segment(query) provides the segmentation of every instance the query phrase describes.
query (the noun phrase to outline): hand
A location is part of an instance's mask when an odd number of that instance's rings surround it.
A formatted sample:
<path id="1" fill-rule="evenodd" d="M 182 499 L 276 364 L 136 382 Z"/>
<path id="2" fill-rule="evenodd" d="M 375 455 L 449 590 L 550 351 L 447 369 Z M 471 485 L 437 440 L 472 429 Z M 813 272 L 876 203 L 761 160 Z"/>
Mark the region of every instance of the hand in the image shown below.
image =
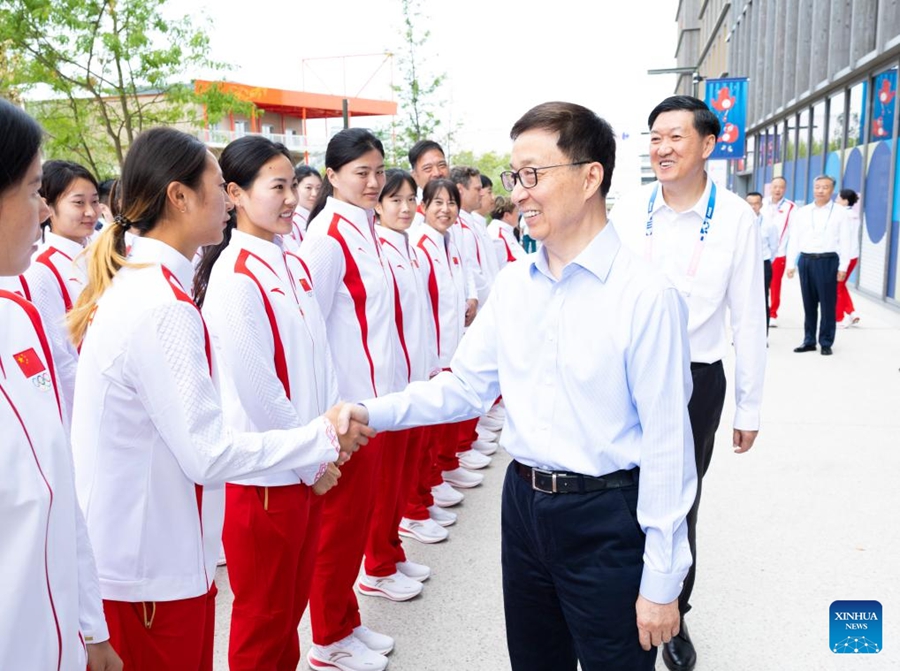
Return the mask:
<path id="1" fill-rule="evenodd" d="M 328 411 L 325 416 L 335 428 L 340 445 L 340 452 L 343 459 L 339 458 L 339 464 L 344 464 L 359 447 L 367 444 L 369 439 L 375 436 L 376 432 L 367 426 L 368 412 L 365 407 L 357 404 L 339 403 Z"/>
<path id="2" fill-rule="evenodd" d="M 788 269 L 787 272 L 787 276 L 790 280 L 791 279 L 794 277 L 795 271 L 794 269 Z"/>
<path id="3" fill-rule="evenodd" d="M 753 431 L 734 429 L 733 434 L 733 446 L 734 452 L 740 454 L 748 451 L 753 445 L 758 434 L 758 430 Z"/>
<path id="4" fill-rule="evenodd" d="M 846 279 L 847 275 L 847 273 L 843 271 L 838 271 L 837 276 L 837 280 L 838 282 L 842 282 Z"/>
<path id="5" fill-rule="evenodd" d="M 314 484 L 312 488 L 315 495 L 322 495 L 337 485 L 337 482 L 341 475 L 340 469 L 333 463 L 328 463 L 326 470 L 318 480 Z"/>
<path id="6" fill-rule="evenodd" d="M 122 661 L 108 641 L 99 643 L 86 645 L 88 657 L 88 669 L 91 671 L 122 671 L 123 665 Z"/>
<path id="7" fill-rule="evenodd" d="M 475 317 L 477 313 L 478 303 L 478 299 L 469 299 L 466 301 L 465 322 L 466 327 L 470 326 Z"/>
<path id="8" fill-rule="evenodd" d="M 646 651 L 650 650 L 652 646 L 659 646 L 670 641 L 673 636 L 677 635 L 680 629 L 680 616 L 677 599 L 667 604 L 658 604 L 650 601 L 639 595 L 635 605 L 637 625 L 641 647 Z"/>

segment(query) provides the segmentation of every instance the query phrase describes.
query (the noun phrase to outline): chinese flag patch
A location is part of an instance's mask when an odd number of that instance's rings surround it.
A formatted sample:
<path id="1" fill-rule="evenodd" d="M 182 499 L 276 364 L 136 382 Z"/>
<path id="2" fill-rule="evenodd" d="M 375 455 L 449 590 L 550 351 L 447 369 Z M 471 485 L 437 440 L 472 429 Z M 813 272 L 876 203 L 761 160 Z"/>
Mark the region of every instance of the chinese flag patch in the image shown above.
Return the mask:
<path id="1" fill-rule="evenodd" d="M 23 373 L 25 377 L 29 379 L 38 374 L 46 370 L 46 367 L 34 349 L 34 347 L 13 355 L 13 357 Z"/>
<path id="2" fill-rule="evenodd" d="M 299 280 L 301 286 L 305 292 L 311 292 L 312 288 L 308 281 L 304 278 L 301 277 Z"/>

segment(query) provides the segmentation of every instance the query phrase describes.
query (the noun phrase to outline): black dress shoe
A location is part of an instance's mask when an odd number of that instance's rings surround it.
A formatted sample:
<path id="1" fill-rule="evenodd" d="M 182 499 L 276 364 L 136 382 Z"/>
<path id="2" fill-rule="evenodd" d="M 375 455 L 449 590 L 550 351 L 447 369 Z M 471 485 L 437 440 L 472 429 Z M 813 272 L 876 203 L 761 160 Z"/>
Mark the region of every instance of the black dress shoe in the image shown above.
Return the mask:
<path id="1" fill-rule="evenodd" d="M 813 344 L 809 345 L 805 344 L 798 347 L 794 348 L 793 352 L 798 353 L 816 351 L 816 346 Z"/>
<path id="2" fill-rule="evenodd" d="M 671 671 L 692 671 L 696 664 L 697 658 L 696 653 L 683 619 L 682 617 L 680 628 L 680 632 L 667 643 L 663 643 L 663 660 L 667 668 Z"/>
<path id="3" fill-rule="evenodd" d="M 822 346 L 821 351 L 821 355 L 829 356 L 833 354 L 832 349 L 831 347 L 827 346 Z"/>

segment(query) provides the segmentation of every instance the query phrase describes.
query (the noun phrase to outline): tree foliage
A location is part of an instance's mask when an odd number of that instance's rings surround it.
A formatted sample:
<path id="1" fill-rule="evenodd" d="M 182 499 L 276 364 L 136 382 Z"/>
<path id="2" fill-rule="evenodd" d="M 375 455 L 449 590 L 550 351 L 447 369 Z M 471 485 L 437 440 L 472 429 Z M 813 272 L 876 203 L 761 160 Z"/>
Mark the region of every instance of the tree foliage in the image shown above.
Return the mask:
<path id="1" fill-rule="evenodd" d="M 28 108 L 49 134 L 45 153 L 56 158 L 69 158 L 83 162 L 99 175 L 107 175 L 121 167 L 128 146 L 143 128 L 159 125 L 193 126 L 197 123 L 198 104 L 211 99 L 211 115 L 222 114 L 230 109 L 251 113 L 253 106 L 214 87 L 198 94 L 186 81 L 190 72 L 200 69 L 220 69 L 224 66 L 208 59 L 209 40 L 203 27 L 197 27 L 188 16 L 174 21 L 162 14 L 167 0 L 4 0 L 0 13 L 0 45 L 5 47 L 0 58 L 0 72 L 5 62 L 16 65 L 9 68 L 7 86 L 17 93 L 30 93 L 44 99 Z"/>
<path id="2" fill-rule="evenodd" d="M 452 155 L 450 159 L 451 166 L 469 166 L 478 169 L 480 173 L 488 177 L 493 183 L 492 191 L 496 195 L 509 195 L 500 182 L 500 173 L 509 169 L 510 153 L 501 154 L 493 151 L 476 156 L 472 151 L 462 151 Z"/>
<path id="3" fill-rule="evenodd" d="M 441 137 L 440 101 L 438 94 L 446 78 L 446 74 L 435 75 L 429 72 L 426 48 L 431 31 L 422 28 L 424 22 L 419 0 L 400 0 L 403 20 L 403 46 L 400 54 L 399 63 L 402 75 L 402 84 L 393 87 L 398 96 L 401 119 L 392 125 L 392 156 L 388 159 L 395 165 L 400 165 L 408 148 L 421 139 L 435 139 L 446 144 L 452 131 L 445 132 Z"/>

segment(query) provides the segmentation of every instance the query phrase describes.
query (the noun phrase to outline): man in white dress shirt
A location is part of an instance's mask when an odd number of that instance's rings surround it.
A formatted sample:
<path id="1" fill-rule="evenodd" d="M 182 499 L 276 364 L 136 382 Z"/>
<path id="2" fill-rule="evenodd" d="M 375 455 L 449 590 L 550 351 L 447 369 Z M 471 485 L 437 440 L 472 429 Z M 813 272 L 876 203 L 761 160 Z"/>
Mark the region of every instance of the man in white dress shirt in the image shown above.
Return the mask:
<path id="1" fill-rule="evenodd" d="M 772 262 L 771 302 L 770 309 L 770 323 L 772 327 L 777 326 L 778 311 L 781 303 L 781 291 L 782 279 L 785 272 L 787 247 L 790 236 L 793 217 L 797 210 L 795 203 L 784 197 L 787 187 L 787 179 L 782 176 L 774 176 L 770 185 L 770 197 L 763 201 L 763 210 L 772 220 L 778 232 L 779 238 L 779 245 Z"/>
<path id="2" fill-rule="evenodd" d="M 544 103 L 527 112 L 512 128 L 511 170 L 500 176 L 542 247 L 537 254 L 502 270 L 479 317 L 463 338 L 447 372 L 400 392 L 352 406 L 345 412 L 381 430 L 459 420 L 483 414 L 502 390 L 506 405 L 505 445 L 514 459 L 506 474 L 502 503 L 502 569 L 508 647 L 513 671 L 573 671 L 577 668 L 633 671 L 654 669 L 657 647 L 678 633 L 678 596 L 690 563 L 685 517 L 695 497 L 696 476 L 687 406 L 691 386 L 684 300 L 664 276 L 621 245 L 615 227 L 606 219 L 606 198 L 616 157 L 612 128 L 588 109 L 571 103 Z"/>
<path id="3" fill-rule="evenodd" d="M 763 211 L 763 197 L 761 193 L 754 191 L 748 193 L 745 198 L 754 213 L 760 236 L 762 257 L 764 266 L 765 300 L 766 308 L 767 335 L 770 321 L 769 312 L 770 308 L 769 299 L 773 273 L 773 267 L 772 263 L 778 250 L 779 244 L 779 232 L 770 216 Z"/>
<path id="4" fill-rule="evenodd" d="M 720 132 L 720 123 L 703 101 L 687 96 L 673 96 L 660 103 L 649 115 L 651 163 L 658 180 L 618 200 L 613 213 L 623 244 L 664 271 L 688 303 L 693 394 L 689 406 L 698 476 L 697 497 L 688 517 L 688 532 L 694 561 L 679 599 L 682 616 L 687 613 L 696 571 L 696 524 L 703 477 L 710 464 L 715 437 L 724 404 L 726 384 L 722 362 L 733 341 L 735 352 L 735 410 L 733 440 L 735 453 L 750 450 L 758 432 L 766 355 L 765 310 L 759 295 L 764 286 L 760 239 L 752 210 L 739 196 L 716 186 L 705 170 L 705 162 L 712 152 Z M 696 664 L 696 652 L 682 620 L 681 632 L 663 649 L 663 659 L 669 669 L 688 671 Z M 732 334 L 726 333 L 726 313 L 731 317 Z"/>
<path id="5" fill-rule="evenodd" d="M 804 339 L 802 344 L 793 350 L 798 353 L 816 351 L 816 324 L 820 307 L 822 315 L 819 327 L 818 340 L 822 355 L 831 356 L 835 336 L 837 288 L 838 282 L 844 281 L 850 261 L 850 220 L 846 210 L 832 201 L 835 180 L 827 175 L 821 175 L 814 180 L 814 202 L 801 208 L 797 213 L 788 247 L 787 260 L 787 276 L 792 279 L 799 265 L 801 291 L 804 308 Z"/>

